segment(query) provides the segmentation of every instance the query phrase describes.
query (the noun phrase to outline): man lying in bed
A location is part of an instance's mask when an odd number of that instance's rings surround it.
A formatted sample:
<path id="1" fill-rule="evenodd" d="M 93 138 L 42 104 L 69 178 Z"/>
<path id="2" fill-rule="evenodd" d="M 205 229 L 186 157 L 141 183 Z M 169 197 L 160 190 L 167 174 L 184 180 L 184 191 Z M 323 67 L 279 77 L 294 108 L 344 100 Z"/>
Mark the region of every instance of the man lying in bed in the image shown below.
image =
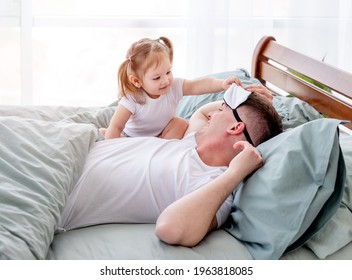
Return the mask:
<path id="1" fill-rule="evenodd" d="M 246 92 L 241 88 L 235 88 L 236 93 L 226 92 L 222 104 L 215 103 L 197 111 L 190 121 L 189 133 L 183 140 L 168 140 L 154 137 L 120 138 L 97 142 L 90 151 L 82 174 L 68 200 L 63 212 L 60 226 L 61 230 L 65 230 L 105 223 L 156 223 L 156 235 L 162 240 L 170 244 L 193 246 L 200 242 L 208 232 L 222 225 L 228 217 L 232 203 L 232 192 L 241 181 L 263 164 L 263 159 L 257 150 L 253 147 L 274 136 L 282 131 L 281 120 L 269 101 L 258 94 Z"/>

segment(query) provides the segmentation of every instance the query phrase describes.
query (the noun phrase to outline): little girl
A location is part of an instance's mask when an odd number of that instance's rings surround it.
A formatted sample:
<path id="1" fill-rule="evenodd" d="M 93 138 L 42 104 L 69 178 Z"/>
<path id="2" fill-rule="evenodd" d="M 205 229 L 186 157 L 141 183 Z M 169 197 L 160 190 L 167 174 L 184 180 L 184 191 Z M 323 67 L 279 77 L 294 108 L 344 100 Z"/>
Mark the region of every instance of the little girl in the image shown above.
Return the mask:
<path id="1" fill-rule="evenodd" d="M 188 126 L 187 121 L 181 118 L 175 117 L 176 108 L 183 96 L 188 95 L 197 95 L 215 92 L 227 89 L 233 82 L 240 83 L 238 79 L 231 77 L 225 80 L 210 78 L 205 78 L 194 80 L 189 80 L 178 78 L 173 78 L 172 70 L 173 54 L 173 47 L 171 41 L 165 37 L 161 37 L 155 40 L 147 38 L 142 39 L 132 44 L 127 53 L 127 58 L 121 65 L 118 71 L 119 93 L 120 100 L 108 128 L 100 130 L 106 139 L 115 138 L 126 136 L 134 137 L 139 136 L 155 136 L 168 139 L 175 138 L 182 139 Z"/>

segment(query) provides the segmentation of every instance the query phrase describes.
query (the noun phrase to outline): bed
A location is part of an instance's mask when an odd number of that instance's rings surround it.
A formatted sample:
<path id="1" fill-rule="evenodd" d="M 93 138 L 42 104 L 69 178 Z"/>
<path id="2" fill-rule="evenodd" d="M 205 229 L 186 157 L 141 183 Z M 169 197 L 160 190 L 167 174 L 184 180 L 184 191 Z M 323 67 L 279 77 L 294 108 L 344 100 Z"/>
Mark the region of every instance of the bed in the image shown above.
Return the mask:
<path id="1" fill-rule="evenodd" d="M 107 126 L 116 106 L 116 102 L 104 107 L 34 106 L 0 106 L 0 212 L 0 259 L 14 259 L 18 260 L 37 259 L 57 260 L 62 259 L 124 260 L 179 259 L 205 260 L 298 259 L 352 259 L 352 138 L 351 134 L 352 106 L 352 74 L 347 73 L 281 45 L 272 36 L 265 36 L 258 43 L 253 53 L 252 72 L 242 69 L 213 74 L 216 78 L 234 75 L 240 78 L 243 84 L 261 83 L 275 93 L 273 104 L 282 118 L 285 132 L 258 147 L 266 160 L 264 167 L 242 182 L 234 194 L 233 209 L 226 224 L 221 228 L 210 233 L 197 246 L 190 248 L 168 245 L 158 240 L 154 233 L 154 224 L 104 224 L 63 232 L 58 231 L 57 225 L 65 202 L 79 176 L 90 148 L 95 141 L 103 141 L 97 128 Z M 184 98 L 177 111 L 178 115 L 188 119 L 195 110 L 205 103 L 222 98 L 223 92 Z"/>

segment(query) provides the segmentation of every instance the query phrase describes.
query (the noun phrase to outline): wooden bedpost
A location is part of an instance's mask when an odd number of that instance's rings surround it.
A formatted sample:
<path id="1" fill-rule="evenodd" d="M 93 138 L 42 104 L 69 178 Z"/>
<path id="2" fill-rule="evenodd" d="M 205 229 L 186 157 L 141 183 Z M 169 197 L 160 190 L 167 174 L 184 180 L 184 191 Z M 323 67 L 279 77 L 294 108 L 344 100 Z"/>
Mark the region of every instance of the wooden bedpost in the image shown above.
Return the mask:
<path id="1" fill-rule="evenodd" d="M 351 121 L 346 126 L 352 129 L 352 74 L 319 60 L 313 58 L 277 43 L 273 36 L 264 36 L 258 43 L 253 53 L 252 70 L 252 77 L 256 78 L 264 85 L 268 87 L 273 93 L 278 94 L 285 93 L 305 101 L 325 115 L 334 118 Z"/>
<path id="2" fill-rule="evenodd" d="M 254 50 L 252 58 L 252 77 L 260 79 L 259 66 L 259 62 L 264 58 L 260 56 L 262 52 L 263 54 L 263 50 L 267 45 L 270 41 L 276 41 L 276 39 L 272 36 L 263 36 L 257 44 L 255 49 Z"/>

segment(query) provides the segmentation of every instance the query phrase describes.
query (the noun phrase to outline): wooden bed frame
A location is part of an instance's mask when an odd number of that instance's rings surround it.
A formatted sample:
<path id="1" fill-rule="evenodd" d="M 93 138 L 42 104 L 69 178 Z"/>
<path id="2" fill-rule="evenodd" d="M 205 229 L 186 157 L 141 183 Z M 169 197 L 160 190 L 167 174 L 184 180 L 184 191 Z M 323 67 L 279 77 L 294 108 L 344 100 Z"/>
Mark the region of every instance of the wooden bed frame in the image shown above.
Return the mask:
<path id="1" fill-rule="evenodd" d="M 252 66 L 252 76 L 258 79 L 272 91 L 277 95 L 282 90 L 307 102 L 323 114 L 329 117 L 344 120 L 352 121 L 352 74 L 341 70 L 337 68 L 294 51 L 277 43 L 274 37 L 270 36 L 264 36 L 258 43 L 253 53 Z M 345 125 L 352 130 L 352 122 Z"/>

